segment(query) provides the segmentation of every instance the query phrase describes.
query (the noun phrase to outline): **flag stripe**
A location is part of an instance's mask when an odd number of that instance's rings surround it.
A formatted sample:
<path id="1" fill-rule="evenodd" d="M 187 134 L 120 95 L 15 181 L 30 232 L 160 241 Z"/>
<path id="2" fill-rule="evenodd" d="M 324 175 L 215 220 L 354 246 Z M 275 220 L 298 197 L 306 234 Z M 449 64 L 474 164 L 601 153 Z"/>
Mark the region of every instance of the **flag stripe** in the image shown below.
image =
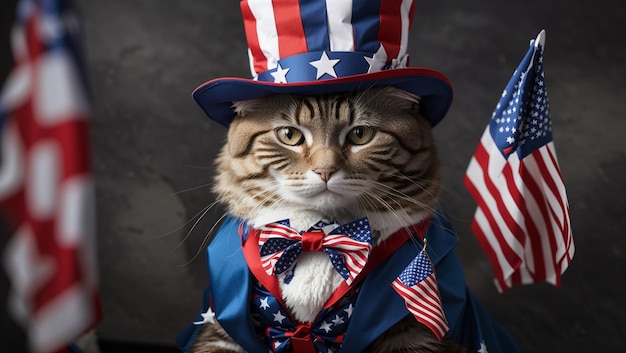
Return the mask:
<path id="1" fill-rule="evenodd" d="M 308 50 L 330 50 L 329 28 L 326 4 L 324 1 L 300 1 L 301 12 L 301 16 L 307 43 Z"/>
<path id="2" fill-rule="evenodd" d="M 423 291 L 412 290 L 412 288 L 405 287 L 398 279 L 394 283 L 394 288 L 402 294 L 404 298 L 408 298 L 407 301 L 408 306 L 411 312 L 415 315 L 434 326 L 438 327 L 438 331 L 443 334 L 445 332 L 442 327 L 446 326 L 445 317 L 437 313 L 439 310 L 439 306 L 427 304 L 427 302 L 431 300 L 430 294 Z"/>
<path id="3" fill-rule="evenodd" d="M 525 179 L 525 186 L 534 201 L 533 206 L 529 208 L 529 213 L 535 224 L 540 229 L 540 234 L 546 235 L 542 237 L 535 237 L 536 242 L 530 242 L 533 247 L 533 254 L 537 257 L 543 257 L 545 266 L 544 267 L 545 273 L 542 277 L 537 277 L 537 272 L 535 272 L 535 281 L 546 280 L 551 283 L 555 283 L 555 274 L 553 252 L 553 247 L 550 243 L 554 238 L 555 235 L 550 224 L 548 211 L 543 191 L 539 184 L 543 181 L 537 167 L 537 160 L 535 156 L 537 152 L 534 152 L 522 161 L 520 174 L 528 176 Z"/>
<path id="4" fill-rule="evenodd" d="M 500 288 L 509 288 L 505 283 L 505 279 L 513 273 L 515 269 L 503 257 L 501 252 L 497 251 L 499 244 L 492 236 L 491 228 L 488 223 L 488 221 L 481 207 L 477 207 L 473 220 L 471 224 L 471 228 L 476 237 L 479 244 L 487 256 L 491 263 L 496 276 L 496 279 Z"/>
<path id="5" fill-rule="evenodd" d="M 401 30 L 400 45 L 398 53 L 396 57 L 400 59 L 407 54 L 408 44 L 409 30 L 412 17 L 412 12 L 414 4 L 414 0 L 403 0 L 400 8 L 401 14 Z"/>
<path id="6" fill-rule="evenodd" d="M 393 288 L 405 299 L 408 309 L 416 318 L 420 322 L 428 326 L 437 336 L 440 340 L 444 336 L 448 329 L 448 325 L 442 310 L 441 301 L 439 297 L 436 285 L 436 281 L 432 275 L 423 281 L 421 286 L 414 286 L 410 288 L 406 286 L 397 278 L 392 284 Z"/>
<path id="7" fill-rule="evenodd" d="M 543 161 L 545 165 L 546 172 L 550 177 L 546 181 L 550 183 L 550 189 L 552 193 L 548 199 L 552 212 L 552 221 L 555 233 L 563 235 L 560 237 L 555 237 L 556 247 L 555 257 L 559 260 L 566 256 L 567 250 L 566 244 L 571 243 L 571 234 L 569 230 L 569 208 L 567 204 L 567 199 L 562 178 L 554 152 L 553 143 L 549 143 L 546 147 L 540 150 Z"/>
<path id="8" fill-rule="evenodd" d="M 251 72 L 254 77 L 256 74 L 267 70 L 268 66 L 268 62 L 266 57 L 261 48 L 261 44 L 257 32 L 257 21 L 247 1 L 243 1 L 240 3 L 242 15 L 244 22 L 244 26 L 246 34 L 246 38 L 249 48 L 249 53 L 251 65 Z"/>
<path id="9" fill-rule="evenodd" d="M 298 0 L 286 0 L 279 6 L 274 7 L 275 12 L 276 28 L 279 44 L 280 58 L 282 58 L 296 54 L 308 52 L 302 21 L 301 21 L 299 16 L 300 10 L 300 5 Z"/>
<path id="10" fill-rule="evenodd" d="M 328 17 L 329 30 L 330 46 L 330 51 L 354 51 L 354 42 L 352 24 L 352 6 L 353 0 L 326 0 L 326 5 Z"/>
<path id="11" fill-rule="evenodd" d="M 45 352 L 50 350 L 50 347 L 61 347 L 68 344 L 67 337 L 75 336 L 77 332 L 82 332 L 95 318 L 95 314 L 91 309 L 92 304 L 90 294 L 84 290 L 81 286 L 72 286 L 53 298 L 50 298 L 40 309 L 36 315 L 29 328 L 32 346 L 36 352 Z"/>
<path id="12" fill-rule="evenodd" d="M 477 203 L 484 213 L 494 233 L 493 236 L 498 243 L 502 244 L 502 248 L 503 254 L 510 266 L 514 267 L 518 265 L 523 253 L 523 240 L 515 236 L 511 237 L 506 236 L 510 234 L 519 234 L 521 230 L 520 225 L 512 218 L 508 208 L 516 209 L 517 205 L 513 204 L 505 207 L 502 195 L 488 173 L 484 175 L 483 171 L 488 170 L 493 159 L 481 143 L 485 140 L 490 140 L 490 135 L 486 133 L 478 146 L 475 157 L 471 160 L 476 162 L 472 167 L 472 172 L 467 180 L 469 180 L 472 186 L 471 194 L 477 199 Z"/>
<path id="13" fill-rule="evenodd" d="M 254 26 L 245 31 L 252 35 L 248 38 L 248 43 L 257 63 L 255 67 L 258 71 L 256 72 L 262 72 L 276 67 L 279 56 L 279 45 L 275 19 L 271 0 L 258 0 L 254 1 L 247 1 L 242 2 L 242 12 L 246 18 L 248 18 L 250 22 L 249 26 Z"/>
<path id="14" fill-rule="evenodd" d="M 379 28 L 380 27 L 379 22 L 381 0 L 370 0 L 366 1 L 356 1 L 353 5 L 352 23 L 353 29 L 353 33 L 355 44 L 355 50 L 357 51 L 369 53 L 376 53 L 380 47 L 380 43 L 377 39 Z"/>
<path id="15" fill-rule="evenodd" d="M 400 7 L 397 5 L 404 0 L 381 0 L 380 19 L 380 23 L 378 39 L 384 48 L 389 58 L 397 58 L 398 54 L 400 51 L 400 44 L 397 40 L 398 38 L 402 38 L 402 20 L 400 14 Z"/>
<path id="16" fill-rule="evenodd" d="M 525 231 L 524 235 L 524 242 L 531 245 L 526 247 L 522 261 L 526 265 L 519 268 L 527 268 L 530 272 L 535 273 L 535 271 L 543 271 L 543 260 L 540 256 L 537 260 L 530 249 L 534 245 L 530 243 L 531 241 L 525 234 L 538 234 L 538 231 L 528 212 L 526 205 L 530 200 L 524 198 L 523 190 L 525 189 L 524 182 L 520 176 L 520 162 L 516 154 L 509 156 L 508 164 L 503 168 L 503 175 L 506 181 L 507 189 L 510 195 L 515 201 L 518 212 L 520 212 L 523 218 L 523 222 Z M 517 275 L 513 282 L 516 283 L 526 280 L 522 278 L 528 278 L 529 272 L 525 271 L 526 276 Z M 536 260 L 538 263 L 534 264 Z"/>
<path id="17" fill-rule="evenodd" d="M 441 302 L 439 297 L 437 285 L 432 275 L 423 280 L 423 285 L 409 288 L 405 286 L 402 286 L 409 292 L 416 296 L 420 305 L 427 314 L 442 321 L 442 323 L 445 322 L 445 317 L 441 311 Z"/>
<path id="18" fill-rule="evenodd" d="M 559 193 L 558 187 L 556 186 L 554 167 L 552 164 L 552 160 L 546 147 L 545 146 L 533 153 L 538 171 L 534 173 L 541 176 L 540 180 L 542 187 L 542 196 L 545 198 L 547 205 L 551 207 L 554 211 L 559 213 L 557 217 L 562 218 L 565 214 L 565 209 L 563 206 Z M 556 178 L 560 178 L 557 173 Z"/>

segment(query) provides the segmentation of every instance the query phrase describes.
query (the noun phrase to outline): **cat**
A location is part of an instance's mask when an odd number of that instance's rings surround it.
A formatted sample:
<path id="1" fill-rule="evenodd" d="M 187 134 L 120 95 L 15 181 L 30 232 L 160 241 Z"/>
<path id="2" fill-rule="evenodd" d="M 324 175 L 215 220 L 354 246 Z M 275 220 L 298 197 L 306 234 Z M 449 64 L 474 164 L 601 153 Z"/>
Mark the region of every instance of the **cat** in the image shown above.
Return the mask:
<path id="1" fill-rule="evenodd" d="M 441 168 L 430 124 L 420 113 L 420 98 L 397 88 L 381 87 L 355 92 L 306 96 L 280 94 L 234 103 L 235 117 L 229 128 L 227 140 L 216 160 L 218 171 L 213 189 L 230 214 L 244 220 L 253 227 L 288 218 L 292 228 L 307 230 L 319 220 L 341 224 L 367 216 L 373 232 L 372 246 L 377 247 L 398 229 L 419 223 L 435 212 L 441 188 Z M 278 275 L 281 293 L 288 311 L 298 322 L 312 322 L 327 300 L 343 280 L 323 251 L 302 253 L 297 261 L 297 271 Z M 470 352 L 447 337 L 439 341 L 429 329 L 409 315 L 376 340 L 369 348 L 369 352 Z M 216 322 L 204 325 L 191 348 L 192 353 L 244 352 Z"/>

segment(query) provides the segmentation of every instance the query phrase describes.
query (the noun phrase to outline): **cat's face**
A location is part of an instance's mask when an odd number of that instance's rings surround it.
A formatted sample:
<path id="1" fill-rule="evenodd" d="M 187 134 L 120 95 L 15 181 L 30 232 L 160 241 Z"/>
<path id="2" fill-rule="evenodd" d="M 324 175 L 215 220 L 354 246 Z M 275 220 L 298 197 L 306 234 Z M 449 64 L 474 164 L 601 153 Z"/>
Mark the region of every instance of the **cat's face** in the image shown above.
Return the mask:
<path id="1" fill-rule="evenodd" d="M 237 116 L 230 126 L 227 143 L 218 159 L 219 173 L 215 189 L 234 215 L 249 219 L 265 209 L 315 210 L 329 218 L 346 218 L 366 216 L 372 213 L 404 211 L 413 213 L 431 210 L 438 195 L 440 183 L 440 169 L 429 124 L 419 113 L 419 99 L 396 89 L 382 88 L 356 93 L 309 97 L 280 95 L 236 103 Z"/>

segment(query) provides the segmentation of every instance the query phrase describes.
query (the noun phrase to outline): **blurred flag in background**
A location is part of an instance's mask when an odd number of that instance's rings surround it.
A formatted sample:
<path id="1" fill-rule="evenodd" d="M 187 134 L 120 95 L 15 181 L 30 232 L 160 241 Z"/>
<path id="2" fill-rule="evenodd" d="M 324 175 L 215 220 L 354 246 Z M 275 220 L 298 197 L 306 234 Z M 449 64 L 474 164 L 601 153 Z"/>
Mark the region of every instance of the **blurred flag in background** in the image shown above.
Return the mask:
<path id="1" fill-rule="evenodd" d="M 19 0 L 17 4 L 16 16 L 10 35 L 13 66 L 2 86 L 0 94 L 0 216 L 4 224 L 0 266 L 6 273 L 9 285 L 6 305 L 9 314 L 24 329 L 30 351 L 38 353 L 61 352 L 83 333 L 93 327 L 100 319 L 95 241 L 95 204 L 88 131 L 89 104 L 78 38 L 80 31 L 78 19 L 68 0 Z"/>
<path id="2" fill-rule="evenodd" d="M 494 268 L 498 290 L 503 291 L 515 285 L 546 281 L 555 285 L 560 285 L 561 274 L 566 270 L 574 254 L 574 246 L 570 224 L 570 213 L 564 184 L 561 175 L 552 138 L 552 127 L 546 87 L 544 77 L 543 53 L 545 34 L 543 30 L 530 44 L 529 49 L 504 90 L 466 172 L 465 184 L 478 205 L 472 225 L 472 229 Z"/>

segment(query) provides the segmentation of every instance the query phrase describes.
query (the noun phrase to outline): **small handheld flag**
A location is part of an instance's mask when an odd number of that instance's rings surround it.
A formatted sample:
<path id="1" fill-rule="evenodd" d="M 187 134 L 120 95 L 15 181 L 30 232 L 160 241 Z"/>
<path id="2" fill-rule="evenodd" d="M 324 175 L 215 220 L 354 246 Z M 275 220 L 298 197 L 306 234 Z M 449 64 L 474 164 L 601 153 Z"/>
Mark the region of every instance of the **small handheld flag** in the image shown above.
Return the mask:
<path id="1" fill-rule="evenodd" d="M 471 228 L 494 268 L 496 285 L 500 291 L 505 291 L 514 285 L 527 284 L 543 281 L 559 286 L 561 276 L 568 266 L 574 254 L 574 246 L 570 225 L 570 213 L 564 184 L 561 175 L 552 138 L 552 127 L 544 75 L 543 52 L 546 31 L 541 31 L 535 40 L 531 41 L 529 49 L 504 90 L 494 112 L 466 171 L 465 184 L 478 205 Z"/>
<path id="2" fill-rule="evenodd" d="M 441 340 L 449 329 L 448 323 L 445 316 L 439 292 L 437 281 L 432 263 L 426 252 L 426 240 L 424 241 L 424 247 L 399 276 L 392 282 L 392 286 L 397 293 L 404 299 L 407 309 L 413 314 L 417 321 L 425 325 L 434 333 L 437 338 Z"/>

